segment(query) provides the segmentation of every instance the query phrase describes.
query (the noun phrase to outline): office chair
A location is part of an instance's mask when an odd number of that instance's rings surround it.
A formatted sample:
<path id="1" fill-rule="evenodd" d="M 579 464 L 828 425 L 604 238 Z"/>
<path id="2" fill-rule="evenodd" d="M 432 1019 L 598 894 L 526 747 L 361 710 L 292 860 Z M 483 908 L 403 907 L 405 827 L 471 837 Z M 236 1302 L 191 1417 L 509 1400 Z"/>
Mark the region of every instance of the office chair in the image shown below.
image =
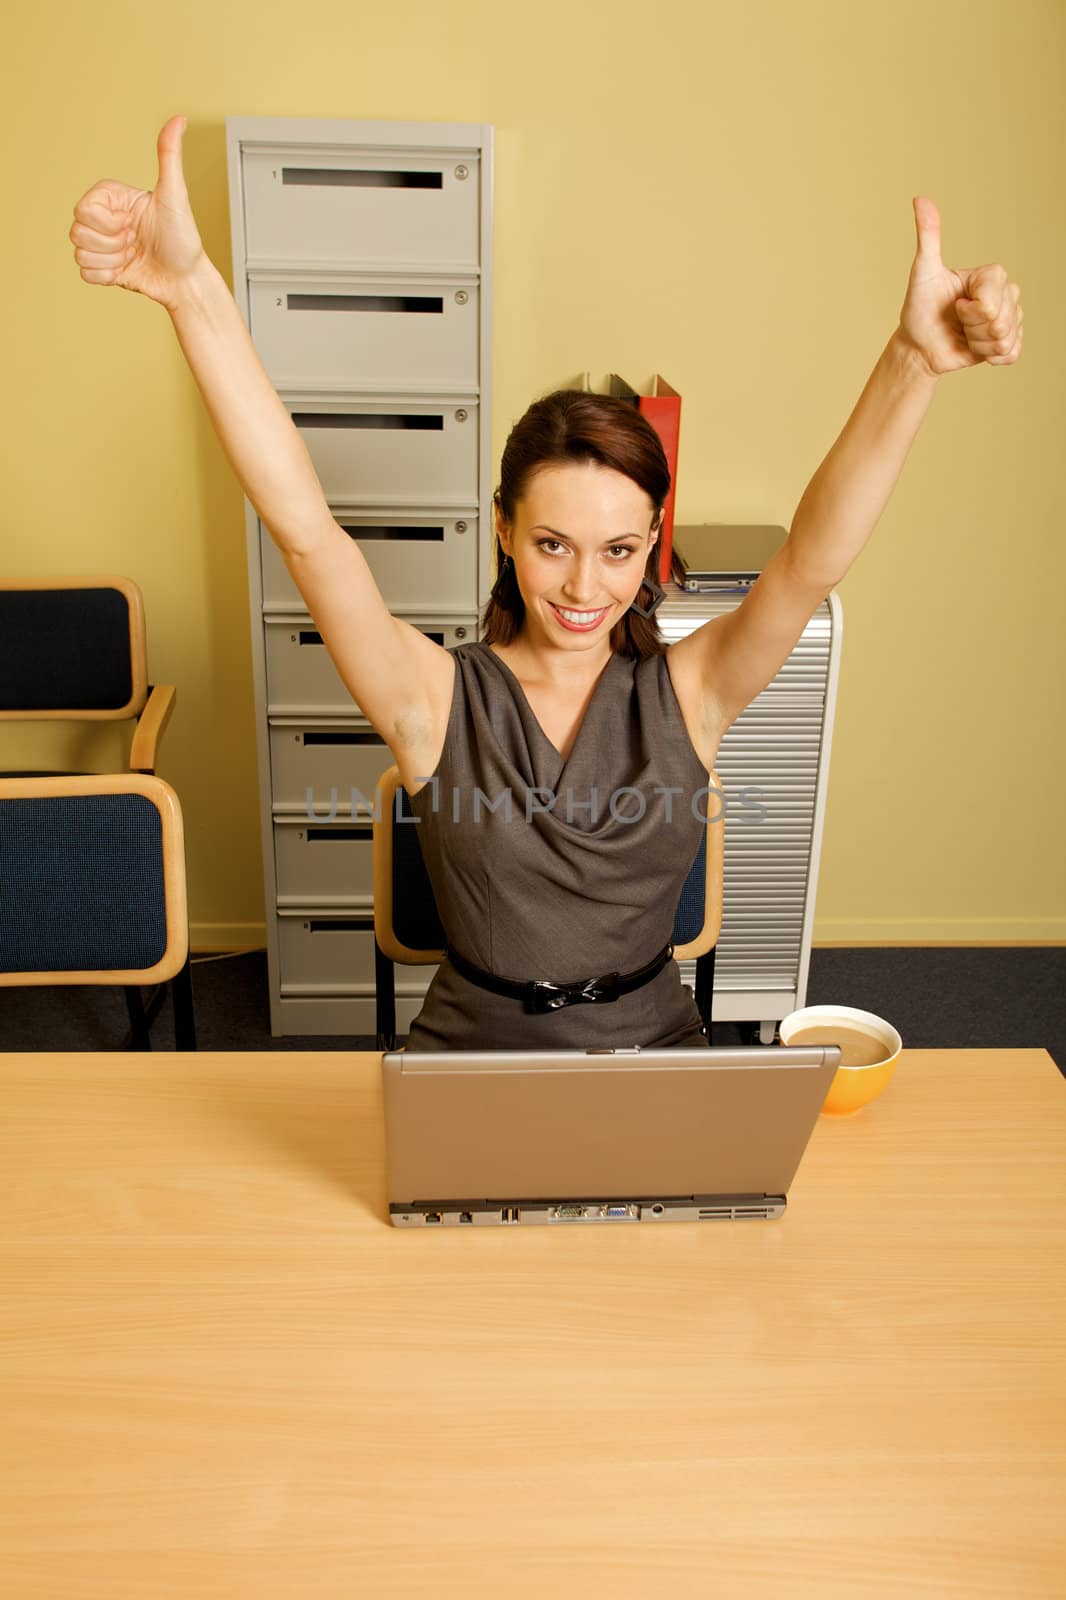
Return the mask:
<path id="1" fill-rule="evenodd" d="M 95 723 L 137 719 L 132 735 L 128 763 L 130 771 L 151 773 L 155 771 L 158 742 L 174 708 L 175 687 L 148 685 L 143 596 L 131 579 L 113 576 L 0 579 L 0 722 L 29 721 Z M 7 776 L 43 776 L 60 774 L 19 772 Z"/>
<path id="2" fill-rule="evenodd" d="M 394 827 L 397 793 L 401 816 L 413 817 L 409 797 L 401 784 L 395 764 L 384 772 L 377 786 L 373 827 L 373 868 L 377 1049 L 396 1049 L 395 964 L 437 964 L 444 958 L 446 941 L 414 825 Z M 708 822 L 678 904 L 672 936 L 675 960 L 696 959 L 695 1001 L 710 1044 L 715 954 L 721 925 L 724 848 L 724 807 L 716 818 L 708 796 Z M 716 773 L 708 775 L 713 790 L 722 791 Z"/>
<path id="3" fill-rule="evenodd" d="M 166 782 L 148 774 L 120 774 L 0 778 L 0 986 L 115 985 L 124 987 L 131 1026 L 130 1048 L 151 1050 L 149 1028 L 169 981 L 174 1005 L 176 1046 L 180 1050 L 196 1049 L 189 956 L 183 825 L 178 797 Z M 159 985 L 148 1012 L 144 1009 L 140 987 Z"/>

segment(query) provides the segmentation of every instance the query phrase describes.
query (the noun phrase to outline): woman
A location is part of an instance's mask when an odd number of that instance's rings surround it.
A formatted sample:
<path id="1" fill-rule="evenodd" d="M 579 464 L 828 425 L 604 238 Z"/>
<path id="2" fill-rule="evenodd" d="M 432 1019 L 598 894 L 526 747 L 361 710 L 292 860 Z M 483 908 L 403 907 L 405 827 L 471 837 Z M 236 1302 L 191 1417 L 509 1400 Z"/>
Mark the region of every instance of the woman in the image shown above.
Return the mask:
<path id="1" fill-rule="evenodd" d="M 202 248 L 181 170 L 182 117 L 174 117 L 158 135 L 159 181 L 153 193 L 104 179 L 79 200 L 70 234 L 84 281 L 134 290 L 165 305 L 231 464 L 282 554 L 344 682 L 393 753 L 415 817 L 450 949 L 408 1034 L 408 1049 L 705 1044 L 698 1013 L 670 955 L 669 939 L 678 897 L 704 828 L 707 777 L 724 731 L 786 661 L 813 611 L 846 573 L 880 516 L 941 375 L 969 365 L 1014 363 L 1022 343 L 1019 291 L 1000 264 L 952 272 L 940 260 L 939 215 L 931 200 L 914 199 L 918 246 L 900 319 L 845 429 L 800 501 L 788 538 L 739 608 L 666 647 L 655 625 L 657 542 L 670 476 L 657 434 L 629 405 L 565 390 L 532 405 L 507 440 L 495 504 L 498 575 L 478 642 L 445 650 L 387 610 L 359 548 L 333 519 L 303 442 L 266 376 L 232 297 Z"/>

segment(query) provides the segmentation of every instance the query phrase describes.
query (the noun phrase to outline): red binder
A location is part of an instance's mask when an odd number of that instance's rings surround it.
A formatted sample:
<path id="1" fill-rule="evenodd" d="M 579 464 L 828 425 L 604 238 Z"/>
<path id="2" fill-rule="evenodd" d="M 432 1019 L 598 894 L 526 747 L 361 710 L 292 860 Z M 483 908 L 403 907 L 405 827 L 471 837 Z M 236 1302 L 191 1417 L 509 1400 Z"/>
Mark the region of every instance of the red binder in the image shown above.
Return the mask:
<path id="1" fill-rule="evenodd" d="M 675 498 L 676 494 L 681 398 L 680 394 L 657 373 L 652 377 L 650 394 L 641 395 L 615 373 L 608 378 L 608 391 L 611 395 L 632 401 L 655 429 L 663 445 L 671 475 L 671 484 L 664 506 L 663 526 L 659 538 L 659 582 L 665 585 L 671 577 Z"/>

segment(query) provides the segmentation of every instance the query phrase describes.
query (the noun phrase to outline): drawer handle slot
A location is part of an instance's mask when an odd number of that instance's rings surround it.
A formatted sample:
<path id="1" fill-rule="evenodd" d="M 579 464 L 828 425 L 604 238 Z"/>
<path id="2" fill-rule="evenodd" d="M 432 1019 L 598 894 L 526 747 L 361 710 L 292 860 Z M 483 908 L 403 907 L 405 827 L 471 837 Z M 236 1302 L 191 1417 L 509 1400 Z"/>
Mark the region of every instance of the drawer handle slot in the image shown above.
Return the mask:
<path id="1" fill-rule="evenodd" d="M 305 731 L 303 738 L 304 746 L 342 746 L 373 745 L 384 746 L 385 741 L 378 733 L 366 731 L 338 732 L 325 731 Z"/>
<path id="2" fill-rule="evenodd" d="M 368 169 L 323 169 L 282 166 L 282 184 L 292 186 L 356 187 L 435 189 L 443 189 L 443 174 L 439 171 L 399 171 Z"/>
<path id="3" fill-rule="evenodd" d="M 445 534 L 445 527 L 370 526 L 358 527 L 341 522 L 342 529 L 352 537 L 361 540 L 431 541 L 443 542 Z"/>
<path id="4" fill-rule="evenodd" d="M 294 311 L 428 313 L 443 314 L 443 298 L 438 296 L 335 295 L 302 293 L 287 293 L 286 298 L 287 310 Z"/>
<path id="5" fill-rule="evenodd" d="M 393 414 L 293 413 L 293 422 L 298 427 L 370 429 L 424 430 L 443 431 L 444 425 L 443 415 L 413 415 Z"/>
<path id="6" fill-rule="evenodd" d="M 365 918 L 353 919 L 309 920 L 305 926 L 312 933 L 361 931 L 359 932 L 373 931 L 374 925 L 373 916 Z"/>
<path id="7" fill-rule="evenodd" d="M 324 642 L 320 633 L 313 630 L 300 630 L 297 637 L 300 646 L 322 646 Z M 433 642 L 444 645 L 444 633 L 439 631 L 420 630 Z"/>
<path id="8" fill-rule="evenodd" d="M 306 839 L 307 843 L 336 841 L 340 842 L 372 841 L 373 831 L 370 826 L 349 828 L 307 828 L 306 833 Z"/>

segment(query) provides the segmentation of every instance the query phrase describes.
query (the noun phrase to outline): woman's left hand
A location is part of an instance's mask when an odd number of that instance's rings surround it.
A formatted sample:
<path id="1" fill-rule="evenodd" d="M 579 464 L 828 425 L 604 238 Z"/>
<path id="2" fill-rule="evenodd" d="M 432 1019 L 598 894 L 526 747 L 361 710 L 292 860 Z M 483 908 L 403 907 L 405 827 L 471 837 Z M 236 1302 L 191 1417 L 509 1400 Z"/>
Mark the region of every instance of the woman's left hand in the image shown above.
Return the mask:
<path id="1" fill-rule="evenodd" d="M 1016 362 L 1021 352 L 1023 312 L 1020 307 L 1020 286 L 1008 280 L 1006 269 L 997 263 L 974 268 L 949 269 L 942 263 L 940 251 L 940 215 L 932 199 L 918 196 L 913 200 L 918 246 L 900 316 L 899 334 L 933 377 L 983 362 L 1004 366 Z"/>

